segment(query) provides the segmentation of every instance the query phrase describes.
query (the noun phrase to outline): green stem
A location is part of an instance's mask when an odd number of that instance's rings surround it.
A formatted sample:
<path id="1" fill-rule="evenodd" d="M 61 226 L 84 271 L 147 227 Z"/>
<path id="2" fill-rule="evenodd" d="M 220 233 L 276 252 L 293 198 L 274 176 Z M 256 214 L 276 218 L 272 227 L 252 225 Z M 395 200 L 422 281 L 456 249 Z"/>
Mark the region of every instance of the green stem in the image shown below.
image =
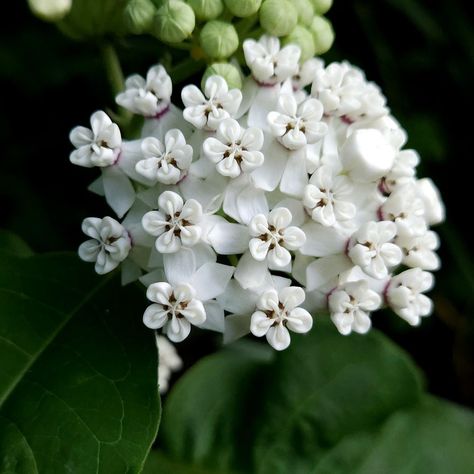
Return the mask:
<path id="1" fill-rule="evenodd" d="M 170 75 L 175 83 L 179 83 L 190 77 L 197 72 L 205 67 L 205 62 L 202 60 L 197 60 L 192 58 L 188 58 L 177 64 L 170 70 Z"/>
<path id="2" fill-rule="evenodd" d="M 239 260 L 237 256 L 235 255 L 227 255 L 229 262 L 232 266 L 237 267 Z"/>
<path id="3" fill-rule="evenodd" d="M 248 32 L 254 27 L 258 20 L 258 16 L 259 15 L 255 14 L 251 16 L 244 18 L 238 21 L 235 25 L 235 27 L 241 41 L 242 41 Z"/>
<path id="4" fill-rule="evenodd" d="M 107 76 L 112 92 L 114 96 L 125 89 L 125 83 L 124 78 L 118 56 L 115 49 L 112 44 L 108 43 L 103 43 L 101 46 L 101 51 L 106 71 Z"/>

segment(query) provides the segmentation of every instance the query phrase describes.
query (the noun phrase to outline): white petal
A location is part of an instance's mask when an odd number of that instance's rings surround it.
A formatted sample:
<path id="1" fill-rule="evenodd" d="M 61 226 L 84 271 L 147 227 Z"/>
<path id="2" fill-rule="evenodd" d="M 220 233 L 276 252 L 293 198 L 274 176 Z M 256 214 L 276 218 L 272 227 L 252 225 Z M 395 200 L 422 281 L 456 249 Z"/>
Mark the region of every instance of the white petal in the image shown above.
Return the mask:
<path id="1" fill-rule="evenodd" d="M 270 247 L 271 241 L 263 241 L 258 238 L 252 238 L 249 242 L 249 249 L 251 254 L 254 259 L 260 262 L 264 261 L 266 258 Z"/>
<path id="2" fill-rule="evenodd" d="M 237 205 L 241 223 L 248 224 L 253 217 L 258 214 L 268 214 L 268 205 L 264 191 L 256 188 L 251 184 L 245 187 L 239 194 L 237 198 Z"/>
<path id="3" fill-rule="evenodd" d="M 266 140 L 263 151 L 265 158 L 263 164 L 261 166 L 251 173 L 252 180 L 257 187 L 266 191 L 273 191 L 278 185 L 284 172 L 287 160 L 287 153 L 281 145 L 274 139 Z"/>
<path id="4" fill-rule="evenodd" d="M 200 325 L 204 323 L 207 319 L 207 315 L 204 307 L 202 302 L 197 299 L 192 299 L 185 308 L 180 311 L 183 316 L 193 325 Z"/>
<path id="5" fill-rule="evenodd" d="M 311 330 L 313 324 L 313 320 L 309 312 L 302 308 L 296 307 L 298 308 L 293 309 L 289 315 L 287 321 L 287 327 L 291 330 L 298 333 L 305 333 Z"/>
<path id="6" fill-rule="evenodd" d="M 173 293 L 173 288 L 169 283 L 165 282 L 157 282 L 159 283 L 154 283 L 149 286 L 147 290 L 147 298 L 151 301 L 159 304 L 164 305 L 168 304 L 170 298 Z"/>
<path id="7" fill-rule="evenodd" d="M 305 156 L 305 149 L 291 152 L 280 183 L 280 190 L 284 193 L 295 197 L 302 198 L 303 196 L 305 187 L 308 183 L 308 174 L 306 169 Z"/>
<path id="8" fill-rule="evenodd" d="M 230 343 L 246 335 L 250 332 L 250 314 L 231 314 L 225 318 L 224 344 Z"/>
<path id="9" fill-rule="evenodd" d="M 191 278 L 190 283 L 196 291 L 197 298 L 198 298 L 202 301 L 206 301 L 214 298 L 223 293 L 232 276 L 234 271 L 234 267 L 229 266 L 217 263 L 209 262 L 200 267 Z"/>
<path id="10" fill-rule="evenodd" d="M 102 169 L 103 184 L 106 201 L 115 212 L 119 218 L 123 217 L 126 212 L 131 208 L 135 200 L 135 192 L 132 184 L 127 176 L 116 166 L 111 166 Z"/>
<path id="11" fill-rule="evenodd" d="M 250 252 L 246 252 L 240 259 L 239 263 L 236 269 L 234 277 L 244 289 L 251 288 L 257 288 L 264 282 L 267 275 L 269 273 L 265 262 L 258 262 L 251 256 Z"/>
<path id="12" fill-rule="evenodd" d="M 305 243 L 306 237 L 303 231 L 295 226 L 291 226 L 284 230 L 282 233 L 284 240 L 284 246 L 290 250 L 295 250 L 301 248 Z"/>
<path id="13" fill-rule="evenodd" d="M 158 304 L 153 304 L 148 306 L 143 316 L 143 321 L 146 326 L 152 329 L 156 329 L 160 328 L 164 326 L 168 320 L 168 311 L 163 310 L 162 306 Z"/>
<path id="14" fill-rule="evenodd" d="M 96 239 L 91 239 L 84 242 L 79 246 L 78 253 L 79 257 L 84 261 L 89 262 L 95 262 L 100 251 L 101 247 L 100 243 Z"/>
<path id="15" fill-rule="evenodd" d="M 263 311 L 257 311 L 252 314 L 250 324 L 250 330 L 255 336 L 260 337 L 264 336 L 268 331 L 274 322 L 274 320 L 268 317 Z"/>
<path id="16" fill-rule="evenodd" d="M 184 318 L 179 318 L 173 317 L 164 327 L 163 331 L 172 342 L 181 342 L 189 335 L 191 328 L 190 322 Z"/>
<path id="17" fill-rule="evenodd" d="M 288 287 L 281 289 L 278 293 L 279 300 L 284 306 L 288 311 L 290 311 L 299 306 L 304 302 L 305 298 L 305 291 L 300 287 Z"/>
<path id="18" fill-rule="evenodd" d="M 165 216 L 161 212 L 157 211 L 151 211 L 144 214 L 142 220 L 142 226 L 146 232 L 153 236 L 159 236 L 164 232 L 166 224 Z"/>
<path id="19" fill-rule="evenodd" d="M 224 311 L 221 307 L 219 303 L 215 301 L 209 301 L 204 304 L 204 308 L 206 313 L 206 318 L 205 322 L 199 325 L 200 328 L 215 331 L 220 333 L 224 333 L 225 329 L 225 324 Z"/>
<path id="20" fill-rule="evenodd" d="M 167 279 L 172 286 L 177 286 L 177 285 L 189 282 L 194 274 L 196 268 L 195 257 L 192 250 L 183 248 L 179 252 L 172 254 L 167 254 L 163 256 L 164 267 Z"/>
<path id="21" fill-rule="evenodd" d="M 158 199 L 158 203 L 160 210 L 169 215 L 169 216 L 173 216 L 176 212 L 180 212 L 183 207 L 183 201 L 182 197 L 178 194 L 174 192 L 170 191 L 165 191 L 160 195 Z"/>
<path id="22" fill-rule="evenodd" d="M 160 253 L 167 254 L 178 252 L 182 247 L 181 239 L 174 234 L 174 229 L 170 229 L 170 230 L 160 235 L 157 239 L 155 243 L 156 248 Z"/>
<path id="23" fill-rule="evenodd" d="M 276 350 L 280 351 L 286 349 L 289 345 L 291 341 L 290 335 L 288 329 L 281 324 L 277 324 L 277 325 L 270 328 L 269 329 L 266 335 L 267 340 L 272 347 Z"/>
<path id="24" fill-rule="evenodd" d="M 208 234 L 208 240 L 217 253 L 223 255 L 232 255 L 244 253 L 248 246 L 249 238 L 247 227 L 239 224 L 229 223 L 217 223 Z"/>
<path id="25" fill-rule="evenodd" d="M 351 268 L 353 263 L 344 255 L 332 255 L 330 256 L 324 257 L 317 260 L 308 266 L 307 271 L 307 290 L 310 291 L 321 288 L 325 288 L 332 285 L 333 280 L 341 273 Z M 329 291 L 332 288 L 328 288 Z"/>
<path id="26" fill-rule="evenodd" d="M 268 223 L 274 226 L 277 230 L 283 229 L 289 226 L 292 220 L 292 216 L 290 211 L 286 208 L 274 208 L 270 213 L 268 219 Z"/>
<path id="27" fill-rule="evenodd" d="M 277 243 L 274 248 L 269 250 L 268 255 L 268 261 L 269 267 L 273 269 L 277 268 L 278 269 L 282 269 L 288 266 L 291 262 L 291 255 L 289 251 Z"/>
<path id="28" fill-rule="evenodd" d="M 244 290 L 235 279 L 231 279 L 225 290 L 217 299 L 223 308 L 229 313 L 244 314 L 250 314 L 255 309 L 258 296 L 257 292 L 251 291 L 254 289 Z"/>

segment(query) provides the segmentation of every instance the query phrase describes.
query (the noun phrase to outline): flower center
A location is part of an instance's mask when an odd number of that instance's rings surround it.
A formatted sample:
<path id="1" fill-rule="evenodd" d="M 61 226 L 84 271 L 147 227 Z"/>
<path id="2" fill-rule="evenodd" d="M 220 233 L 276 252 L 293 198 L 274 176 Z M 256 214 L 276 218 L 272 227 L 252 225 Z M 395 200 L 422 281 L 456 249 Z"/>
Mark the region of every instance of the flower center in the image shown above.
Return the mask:
<path id="1" fill-rule="evenodd" d="M 170 297 L 166 306 L 168 314 L 168 320 L 170 320 L 174 317 L 179 318 L 184 318 L 182 311 L 186 309 L 190 301 L 181 300 L 183 301 L 177 301 L 173 293 Z"/>
<path id="2" fill-rule="evenodd" d="M 267 232 L 258 236 L 259 239 L 265 242 L 271 241 L 269 248 L 269 250 L 271 250 L 275 248 L 279 243 L 283 241 L 283 236 L 281 235 L 279 230 L 277 229 L 272 225 L 271 224 L 268 228 Z"/>

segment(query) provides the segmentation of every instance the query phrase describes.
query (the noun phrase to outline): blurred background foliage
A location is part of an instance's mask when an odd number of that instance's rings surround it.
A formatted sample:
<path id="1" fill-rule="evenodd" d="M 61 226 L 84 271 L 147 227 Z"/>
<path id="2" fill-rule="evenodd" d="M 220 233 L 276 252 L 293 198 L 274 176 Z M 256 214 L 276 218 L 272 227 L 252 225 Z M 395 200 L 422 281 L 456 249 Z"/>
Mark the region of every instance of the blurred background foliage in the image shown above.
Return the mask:
<path id="1" fill-rule="evenodd" d="M 470 226 L 472 195 L 472 176 L 469 168 L 472 146 L 471 115 L 474 53 L 474 34 L 468 10 L 468 3 L 461 0 L 337 0 L 328 15 L 336 30 L 336 43 L 330 52 L 324 56 L 327 61 L 346 59 L 364 69 L 368 77 L 382 87 L 394 114 L 408 131 L 408 146 L 418 150 L 422 158 L 419 175 L 432 177 L 440 188 L 447 207 L 448 221 L 438 229 L 442 239 L 441 253 L 443 268 L 437 274 L 437 284 L 432 296 L 436 304 L 435 314 L 418 328 L 413 329 L 389 313 L 377 312 L 374 323 L 409 352 L 424 371 L 430 392 L 474 407 L 474 275 L 472 269 Z M 80 223 L 84 217 L 92 215 L 102 216 L 109 212 L 101 199 L 85 190 L 95 176 L 95 171 L 75 168 L 67 161 L 70 150 L 68 134 L 73 125 L 86 124 L 92 111 L 114 106 L 113 97 L 107 81 L 98 45 L 91 43 L 76 43 L 65 37 L 53 26 L 43 23 L 31 15 L 25 2 L 10 2 L 0 33 L 0 94 L 1 98 L 0 135 L 2 145 L 0 182 L 1 226 L 20 234 L 37 252 L 75 249 L 81 240 Z M 154 38 L 138 36 L 118 42 L 117 47 L 125 74 L 143 73 L 164 54 Z"/>

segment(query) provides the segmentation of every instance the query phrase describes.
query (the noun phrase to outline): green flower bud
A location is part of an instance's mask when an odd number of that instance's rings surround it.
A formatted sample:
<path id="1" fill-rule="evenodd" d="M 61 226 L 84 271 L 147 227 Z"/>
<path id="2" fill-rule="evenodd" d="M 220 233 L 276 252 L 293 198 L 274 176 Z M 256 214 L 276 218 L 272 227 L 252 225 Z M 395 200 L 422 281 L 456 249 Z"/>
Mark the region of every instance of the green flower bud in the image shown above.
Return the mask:
<path id="1" fill-rule="evenodd" d="M 168 0 L 159 8 L 155 18 L 154 33 L 160 40 L 171 43 L 175 43 L 180 42 L 190 36 L 194 29 L 195 25 L 195 16 L 192 8 L 187 4 L 180 0 Z"/>
<path id="2" fill-rule="evenodd" d="M 187 0 L 187 2 L 193 9 L 197 19 L 202 20 L 211 20 L 217 18 L 223 11 L 224 6 L 223 5 L 222 0 Z"/>
<path id="3" fill-rule="evenodd" d="M 321 15 L 327 12 L 331 7 L 333 3 L 333 0 L 311 0 L 316 14 Z"/>
<path id="4" fill-rule="evenodd" d="M 261 5 L 262 0 L 224 0 L 226 6 L 229 11 L 234 15 L 238 17 L 247 17 L 257 13 Z"/>
<path id="5" fill-rule="evenodd" d="M 311 24 L 310 30 L 313 36 L 314 43 L 315 49 L 315 54 L 318 55 L 322 54 L 329 50 L 333 43 L 334 39 L 334 32 L 331 24 L 326 18 L 319 16 L 315 16 Z"/>
<path id="6" fill-rule="evenodd" d="M 52 22 L 59 21 L 67 15 L 71 9 L 72 5 L 72 0 L 28 0 L 29 7 L 34 15 L 45 21 Z"/>
<path id="7" fill-rule="evenodd" d="M 226 58 L 232 55 L 237 49 L 239 45 L 239 39 L 236 30 L 232 24 L 221 21 L 214 20 L 207 23 L 200 32 L 200 44 L 206 55 L 212 58 Z"/>
<path id="8" fill-rule="evenodd" d="M 154 4 L 149 0 L 130 0 L 124 11 L 124 16 L 125 22 L 130 31 L 135 34 L 141 34 L 151 30 L 156 10 Z"/>
<path id="9" fill-rule="evenodd" d="M 238 69 L 234 65 L 227 63 L 214 63 L 206 69 L 202 79 L 201 86 L 203 90 L 207 79 L 213 75 L 218 75 L 222 77 L 226 80 L 229 89 L 242 89 L 242 81 L 240 73 Z"/>
<path id="10" fill-rule="evenodd" d="M 313 6 L 310 0 L 293 0 L 293 4 L 297 12 L 298 18 L 298 22 L 306 26 L 310 25 L 315 13 Z"/>
<path id="11" fill-rule="evenodd" d="M 301 25 L 297 25 L 293 31 L 287 36 L 283 40 L 283 45 L 291 44 L 295 44 L 299 46 L 301 50 L 300 62 L 303 62 L 315 55 L 315 46 L 312 33 L 307 29 Z"/>
<path id="12" fill-rule="evenodd" d="M 297 11 L 289 0 L 265 0 L 260 10 L 260 21 L 261 25 L 269 34 L 277 36 L 284 36 L 289 34 L 293 30 L 297 23 Z"/>

